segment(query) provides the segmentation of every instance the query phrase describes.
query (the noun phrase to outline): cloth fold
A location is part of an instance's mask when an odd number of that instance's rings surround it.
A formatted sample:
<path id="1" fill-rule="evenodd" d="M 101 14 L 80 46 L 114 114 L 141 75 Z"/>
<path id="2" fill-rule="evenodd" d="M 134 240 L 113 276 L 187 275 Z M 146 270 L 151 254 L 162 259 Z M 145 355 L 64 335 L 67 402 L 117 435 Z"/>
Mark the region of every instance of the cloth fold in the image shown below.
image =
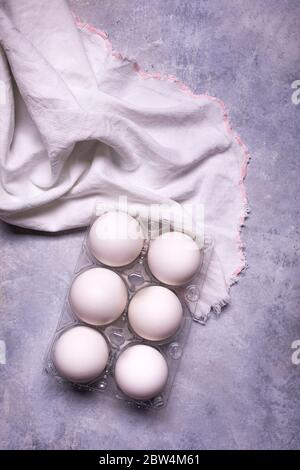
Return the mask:
<path id="1" fill-rule="evenodd" d="M 238 233 L 248 208 L 243 183 L 248 157 L 243 144 L 230 128 L 222 103 L 215 98 L 205 95 L 195 95 L 175 78 L 145 73 L 135 62 L 124 58 L 113 50 L 105 34 L 75 18 L 63 0 L 44 1 L 32 0 L 4 2 L 0 1 L 0 93 L 0 217 L 9 223 L 38 230 L 57 231 L 87 225 L 97 197 L 107 202 L 125 194 L 134 203 L 159 203 L 202 204 L 205 209 L 205 230 L 215 238 L 215 248 L 200 307 L 203 314 L 228 302 L 228 288 L 245 265 L 245 259 Z"/>

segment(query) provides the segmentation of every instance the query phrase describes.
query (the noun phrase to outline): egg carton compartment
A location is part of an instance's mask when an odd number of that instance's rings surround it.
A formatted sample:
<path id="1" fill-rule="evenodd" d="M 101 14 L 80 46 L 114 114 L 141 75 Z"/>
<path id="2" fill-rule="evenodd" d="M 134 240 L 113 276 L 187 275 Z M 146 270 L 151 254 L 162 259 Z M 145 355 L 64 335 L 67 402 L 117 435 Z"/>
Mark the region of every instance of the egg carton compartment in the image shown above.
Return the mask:
<path id="1" fill-rule="evenodd" d="M 70 289 L 67 292 L 62 311 L 56 330 L 52 338 L 45 357 L 45 371 L 61 382 L 65 382 L 78 389 L 105 393 L 113 397 L 142 408 L 161 408 L 167 402 L 184 349 L 193 320 L 200 323 L 205 324 L 206 319 L 199 315 L 197 309 L 210 260 L 213 248 L 213 239 L 205 234 L 202 240 L 198 239 L 196 234 L 188 233 L 198 243 L 201 250 L 201 261 L 198 269 L 191 281 L 182 286 L 172 286 L 158 281 L 150 271 L 147 260 L 147 255 L 150 242 L 169 229 L 176 231 L 177 227 L 168 220 L 151 221 L 151 225 L 142 217 L 138 215 L 135 216 L 143 230 L 144 238 L 144 243 L 138 258 L 128 265 L 123 267 L 111 267 L 99 261 L 92 253 L 89 246 L 88 237 L 92 225 L 99 213 L 92 218 L 90 227 L 87 231 L 71 282 L 70 287 L 78 276 L 91 269 L 100 267 L 110 270 L 119 275 L 126 285 L 128 296 L 127 305 L 122 315 L 110 324 L 97 326 L 81 321 L 74 312 L 70 300 Z M 56 367 L 53 358 L 54 346 L 61 335 L 70 329 L 77 326 L 87 326 L 101 333 L 109 347 L 109 357 L 105 368 L 101 374 L 88 383 L 82 383 L 74 382 L 62 376 Z M 176 333 L 166 339 L 158 341 L 153 341 L 142 338 L 132 329 L 128 319 L 128 306 L 134 295 L 142 289 L 151 286 L 162 286 L 172 291 L 178 298 L 182 306 L 183 314 L 181 323 Z M 150 399 L 143 400 L 131 398 L 121 391 L 114 378 L 116 361 L 119 357 L 128 347 L 140 344 L 150 346 L 160 352 L 168 365 L 168 376 L 166 384 L 161 392 Z"/>

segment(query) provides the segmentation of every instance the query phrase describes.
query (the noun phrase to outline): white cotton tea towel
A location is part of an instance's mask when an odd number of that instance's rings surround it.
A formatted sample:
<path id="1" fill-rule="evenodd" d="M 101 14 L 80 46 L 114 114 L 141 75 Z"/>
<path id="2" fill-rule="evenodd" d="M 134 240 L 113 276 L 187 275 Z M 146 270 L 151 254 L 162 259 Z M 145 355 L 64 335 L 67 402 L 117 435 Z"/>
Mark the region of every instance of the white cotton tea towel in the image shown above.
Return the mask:
<path id="1" fill-rule="evenodd" d="M 64 0 L 12 0 L 8 2 L 0 1 L 0 80 L 1 86 L 0 119 L 0 217 L 9 223 L 24 227 L 52 232 L 87 225 L 96 199 L 107 201 L 126 194 L 130 201 L 145 204 L 156 203 L 201 204 L 205 211 L 205 230 L 214 237 L 215 247 L 199 307 L 204 316 L 213 308 L 217 313 L 228 300 L 228 289 L 245 266 L 245 258 L 239 233 L 247 212 L 246 194 L 243 185 L 248 159 L 248 155 L 242 142 L 231 129 L 224 106 L 218 99 L 205 95 L 195 95 L 174 77 L 145 73 L 136 63 L 125 58 L 113 50 L 105 33 L 75 19 Z"/>

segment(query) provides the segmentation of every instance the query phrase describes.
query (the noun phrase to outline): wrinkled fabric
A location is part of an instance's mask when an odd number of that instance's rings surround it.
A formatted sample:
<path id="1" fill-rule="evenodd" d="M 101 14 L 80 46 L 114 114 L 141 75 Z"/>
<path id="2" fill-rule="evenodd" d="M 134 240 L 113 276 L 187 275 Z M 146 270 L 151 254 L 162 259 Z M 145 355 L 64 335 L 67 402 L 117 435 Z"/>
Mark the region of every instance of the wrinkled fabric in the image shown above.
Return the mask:
<path id="1" fill-rule="evenodd" d="M 212 306 L 218 307 L 228 301 L 228 288 L 245 263 L 239 248 L 238 233 L 245 210 L 245 198 L 241 189 L 245 156 L 242 145 L 229 130 L 220 102 L 205 95 L 195 96 L 174 80 L 148 76 L 140 70 L 135 62 L 122 58 L 112 50 L 105 36 L 87 25 L 76 23 L 66 3 L 61 0 L 12 0 L 0 3 L 0 82 L 1 86 L 0 115 L 0 217 L 11 224 L 51 232 L 87 225 L 96 200 L 108 201 L 125 194 L 131 202 L 146 203 L 176 202 L 182 204 L 203 204 L 205 209 L 205 230 L 215 238 L 215 248 L 199 307 L 205 315 Z"/>

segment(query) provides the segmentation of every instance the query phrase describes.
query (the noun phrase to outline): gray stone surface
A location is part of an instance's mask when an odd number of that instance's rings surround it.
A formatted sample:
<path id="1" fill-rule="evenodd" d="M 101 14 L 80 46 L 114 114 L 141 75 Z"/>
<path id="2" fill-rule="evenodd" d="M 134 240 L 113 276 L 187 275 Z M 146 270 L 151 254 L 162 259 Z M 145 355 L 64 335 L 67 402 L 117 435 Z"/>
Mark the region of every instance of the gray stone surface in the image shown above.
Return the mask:
<path id="1" fill-rule="evenodd" d="M 291 342 L 300 338 L 299 305 L 299 182 L 300 106 L 293 105 L 291 99 L 291 83 L 300 77 L 300 3 L 296 0 L 198 0 L 71 0 L 70 5 L 83 19 L 109 32 L 115 48 L 138 60 L 145 69 L 175 74 L 198 92 L 206 91 L 222 99 L 230 110 L 233 124 L 248 145 L 252 156 L 247 183 L 252 212 L 243 233 L 250 268 L 232 290 L 232 301 L 219 320 L 211 320 L 207 327 L 193 327 L 168 406 L 164 410 L 154 413 L 133 410 L 96 394 L 81 394 L 66 389 L 42 373 L 42 362 L 46 347 L 57 322 L 64 296 L 82 241 L 82 232 L 52 236 L 23 231 L 1 224 L 1 270 L 0 339 L 7 343 L 7 365 L 0 365 L 1 383 L 0 448 L 68 449 L 113 448 L 190 449 L 300 448 L 300 367 L 291 363 Z"/>

